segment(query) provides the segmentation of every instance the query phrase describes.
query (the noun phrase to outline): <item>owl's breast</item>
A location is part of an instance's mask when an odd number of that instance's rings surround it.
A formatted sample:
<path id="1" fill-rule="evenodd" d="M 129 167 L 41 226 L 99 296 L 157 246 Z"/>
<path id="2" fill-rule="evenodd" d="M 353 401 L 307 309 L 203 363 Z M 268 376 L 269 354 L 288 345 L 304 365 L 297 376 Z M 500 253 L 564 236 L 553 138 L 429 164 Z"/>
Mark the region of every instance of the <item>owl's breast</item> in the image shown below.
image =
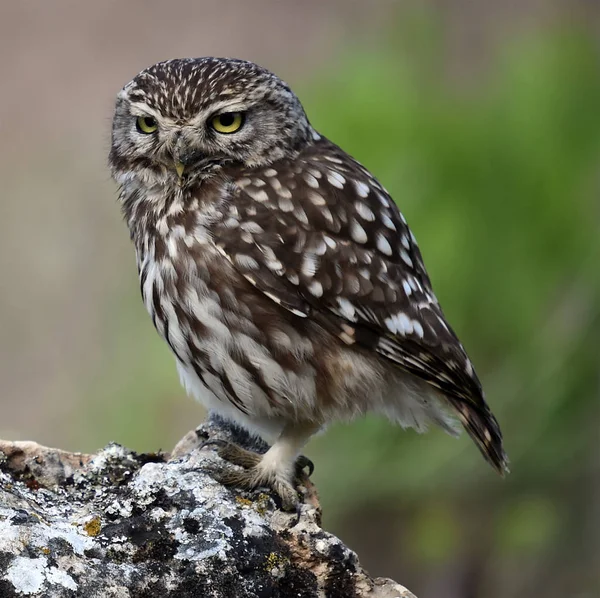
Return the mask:
<path id="1" fill-rule="evenodd" d="M 141 292 L 144 304 L 158 332 L 169 344 L 179 361 L 188 364 L 202 357 L 202 343 L 209 335 L 208 325 L 213 330 L 220 330 L 224 335 L 223 311 L 219 295 L 215 288 L 215 278 L 212 272 L 219 271 L 226 276 L 222 269 L 227 266 L 211 243 L 191 242 L 183 232 L 176 228 L 163 235 L 155 235 L 146 240 L 143 248 L 138 247 L 138 265 Z"/>
<path id="2" fill-rule="evenodd" d="M 294 317 L 254 288 L 217 249 L 209 238 L 191 241 L 181 230 L 175 227 L 166 234 L 148 239 L 138 249 L 138 263 L 143 300 L 157 330 L 167 342 L 176 356 L 187 389 L 210 408 L 220 404 L 251 417 L 277 418 L 283 415 L 287 417 L 298 410 L 314 408 L 316 398 L 315 347 L 307 335 L 294 322 Z M 205 388 L 211 393 L 206 397 Z"/>

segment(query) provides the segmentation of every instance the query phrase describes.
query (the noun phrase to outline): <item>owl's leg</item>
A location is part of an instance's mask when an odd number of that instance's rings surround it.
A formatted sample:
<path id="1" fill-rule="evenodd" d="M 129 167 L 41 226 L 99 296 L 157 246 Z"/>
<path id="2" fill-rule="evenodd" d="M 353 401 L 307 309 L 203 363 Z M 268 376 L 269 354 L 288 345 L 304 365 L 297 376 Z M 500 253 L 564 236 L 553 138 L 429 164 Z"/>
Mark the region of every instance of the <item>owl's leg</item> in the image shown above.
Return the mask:
<path id="1" fill-rule="evenodd" d="M 311 436 L 318 430 L 319 426 L 311 423 L 296 423 L 287 425 L 273 445 L 262 455 L 256 454 L 230 443 L 218 444 L 217 453 L 223 458 L 233 463 L 238 464 L 245 468 L 241 470 L 226 469 L 216 474 L 216 478 L 224 485 L 237 487 L 245 489 L 252 489 L 262 486 L 272 489 L 282 500 L 282 509 L 287 510 L 294 510 L 298 502 L 298 494 L 295 488 L 295 483 L 304 468 L 308 467 L 311 473 L 313 469 L 312 462 L 305 457 L 299 457 L 300 450 L 305 446 Z"/>

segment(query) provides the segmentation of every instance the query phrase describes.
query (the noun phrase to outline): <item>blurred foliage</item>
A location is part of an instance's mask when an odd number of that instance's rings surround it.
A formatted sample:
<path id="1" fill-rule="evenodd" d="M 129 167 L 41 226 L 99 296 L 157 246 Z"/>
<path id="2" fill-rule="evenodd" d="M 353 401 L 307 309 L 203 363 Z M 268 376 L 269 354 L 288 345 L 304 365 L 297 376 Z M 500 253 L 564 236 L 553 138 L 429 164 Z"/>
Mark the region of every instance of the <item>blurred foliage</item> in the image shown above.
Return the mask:
<path id="1" fill-rule="evenodd" d="M 365 164 L 392 193 L 417 237 L 437 293 L 447 315 L 471 355 L 504 432 L 513 472 L 504 480 L 497 478 L 465 435 L 459 442 L 436 430 L 423 437 L 375 418 L 333 427 L 311 443 L 308 452 L 316 463 L 315 479 L 322 494 L 327 526 L 360 542 L 374 509 L 389 513 L 374 544 L 360 555 L 376 574 L 395 575 L 419 594 L 418 563 L 454 562 L 458 554 L 478 553 L 487 574 L 477 586 L 488 588 L 484 596 L 517 596 L 517 589 L 490 585 L 511 567 L 528 567 L 531 575 L 564 580 L 548 586 L 545 596 L 561 596 L 571 570 L 581 584 L 593 578 L 599 545 L 587 530 L 600 522 L 591 496 L 599 485 L 600 237 L 599 230 L 600 86 L 598 50 L 593 39 L 581 31 L 555 31 L 512 41 L 487 69 L 485 78 L 461 86 L 446 72 L 441 31 L 426 20 L 406 24 L 372 46 L 349 50 L 302 89 L 297 89 L 315 127 Z M 96 431 L 108 428 L 119 442 L 150 450 L 170 444 L 184 429 L 165 437 L 164 423 L 175 396 L 182 396 L 167 349 L 158 344 L 138 298 L 128 298 L 110 311 L 121 318 L 105 332 L 114 338 L 115 351 L 98 370 L 112 372 L 85 439 L 98 443 Z M 400 571 L 384 570 L 385 549 L 403 556 L 392 560 Z"/>

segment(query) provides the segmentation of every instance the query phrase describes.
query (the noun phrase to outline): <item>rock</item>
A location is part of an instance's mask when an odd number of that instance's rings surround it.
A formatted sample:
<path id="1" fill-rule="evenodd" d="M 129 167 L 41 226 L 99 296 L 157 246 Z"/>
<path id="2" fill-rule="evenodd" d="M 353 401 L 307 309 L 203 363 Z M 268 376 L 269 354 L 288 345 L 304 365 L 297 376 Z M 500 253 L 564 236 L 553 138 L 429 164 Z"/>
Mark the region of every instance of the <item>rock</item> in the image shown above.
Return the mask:
<path id="1" fill-rule="evenodd" d="M 198 444 L 210 437 L 230 438 L 247 448 L 264 451 L 267 446 L 215 417 L 186 436 L 171 454 L 137 454 L 113 443 L 94 455 L 73 454 L 27 442 L 0 442 L 0 597 L 162 598 L 166 597 L 191 598 L 317 598 L 407 598 L 415 596 L 389 579 L 372 579 L 360 566 L 357 556 L 336 537 L 320 529 L 320 507 L 314 487 L 307 478 L 301 489 L 304 498 L 298 513 L 284 513 L 278 507 L 277 500 L 265 491 L 241 492 L 225 488 L 211 478 L 210 471 L 226 466 L 210 448 L 200 449 Z"/>

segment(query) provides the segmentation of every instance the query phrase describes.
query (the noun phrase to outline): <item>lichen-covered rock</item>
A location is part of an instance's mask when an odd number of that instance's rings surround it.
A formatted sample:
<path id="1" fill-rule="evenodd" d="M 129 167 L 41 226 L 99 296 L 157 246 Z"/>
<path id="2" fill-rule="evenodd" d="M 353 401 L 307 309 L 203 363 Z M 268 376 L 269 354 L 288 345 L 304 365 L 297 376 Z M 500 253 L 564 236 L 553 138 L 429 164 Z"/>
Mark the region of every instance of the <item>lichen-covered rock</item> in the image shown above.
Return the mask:
<path id="1" fill-rule="evenodd" d="M 41 597 L 130 598 L 192 598 L 311 598 L 315 597 L 340 598 L 407 598 L 414 595 L 391 580 L 370 578 L 360 567 L 357 556 L 336 538 L 320 529 L 320 510 L 313 486 L 306 480 L 303 503 L 298 513 L 283 513 L 272 496 L 265 491 L 241 493 L 225 488 L 211 478 L 210 472 L 226 465 L 210 450 L 197 448 L 208 437 L 226 437 L 255 450 L 265 450 L 263 445 L 215 418 L 186 436 L 171 454 L 136 454 L 113 443 L 95 455 L 72 454 L 31 443 L 0 442 L 0 597 L 27 596 Z"/>

